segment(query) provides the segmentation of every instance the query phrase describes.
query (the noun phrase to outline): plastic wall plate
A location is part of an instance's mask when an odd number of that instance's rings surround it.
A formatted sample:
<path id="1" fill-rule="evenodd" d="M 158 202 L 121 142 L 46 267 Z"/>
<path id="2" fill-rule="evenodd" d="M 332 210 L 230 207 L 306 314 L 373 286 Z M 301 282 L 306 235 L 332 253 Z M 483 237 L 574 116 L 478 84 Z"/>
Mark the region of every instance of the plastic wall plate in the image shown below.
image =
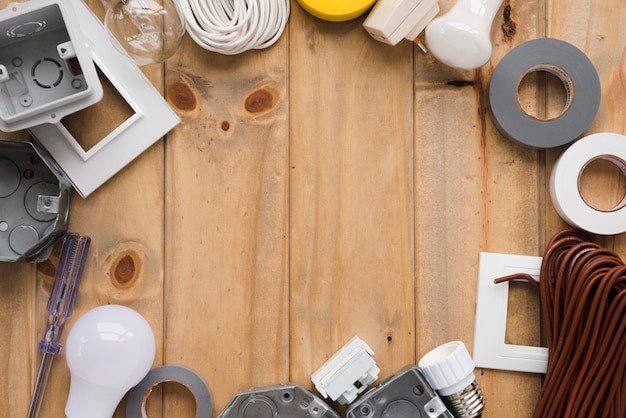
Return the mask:
<path id="1" fill-rule="evenodd" d="M 505 342 L 509 286 L 508 282 L 495 284 L 494 279 L 516 273 L 526 273 L 539 280 L 542 257 L 512 255 L 492 253 L 481 253 L 479 261 L 479 271 L 473 359 L 476 367 L 536 373 L 545 373 L 547 369 L 548 349 L 544 347 L 537 347 L 509 344 Z"/>
<path id="2" fill-rule="evenodd" d="M 122 56 L 107 39 L 102 23 L 82 0 L 75 0 L 73 4 L 83 32 L 92 42 L 92 59 L 103 74 L 117 90 L 135 113 L 131 116 L 86 152 L 62 123 L 37 125 L 29 129 L 37 141 L 43 145 L 61 167 L 79 193 L 84 199 L 179 123 L 180 119 L 133 61 Z"/>
<path id="3" fill-rule="evenodd" d="M 71 2 L 56 0 L 38 0 L 19 3 L 12 3 L 0 11 L 0 129 L 6 132 L 21 130 L 44 123 L 56 123 L 63 117 L 98 102 L 103 96 L 102 87 L 92 60 L 88 42 L 80 30 Z"/>

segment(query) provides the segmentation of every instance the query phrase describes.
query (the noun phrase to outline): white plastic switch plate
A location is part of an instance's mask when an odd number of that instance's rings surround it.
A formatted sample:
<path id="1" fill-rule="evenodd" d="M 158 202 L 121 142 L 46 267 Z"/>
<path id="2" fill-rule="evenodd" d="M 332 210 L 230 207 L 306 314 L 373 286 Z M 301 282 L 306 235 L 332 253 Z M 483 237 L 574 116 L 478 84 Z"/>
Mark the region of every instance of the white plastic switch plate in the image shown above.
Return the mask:
<path id="1" fill-rule="evenodd" d="M 537 347 L 509 344 L 505 342 L 509 286 L 508 282 L 495 284 L 493 279 L 517 273 L 526 273 L 539 280 L 542 257 L 513 255 L 492 253 L 481 253 L 479 260 L 479 271 L 473 359 L 476 367 L 536 373 L 545 373 L 547 369 L 548 349 L 544 347 Z"/>
<path id="2" fill-rule="evenodd" d="M 342 404 L 348 404 L 354 400 L 358 394 L 364 391 L 368 385 L 376 380 L 380 371 L 373 358 L 374 351 L 362 340 L 355 336 L 319 368 L 312 376 L 312 380 L 317 390 L 324 398 L 328 397 Z"/>
<path id="3" fill-rule="evenodd" d="M 20 130 L 44 123 L 57 123 L 63 117 L 93 104 L 101 100 L 103 92 L 89 49 L 89 43 L 81 31 L 71 2 L 59 0 L 39 0 L 10 4 L 0 11 L 0 129 L 6 132 Z"/>
<path id="4" fill-rule="evenodd" d="M 439 11 L 439 6 L 437 0 L 379 0 L 368 15 L 363 24 L 364 27 L 373 38 L 384 43 L 395 45 L 403 39 L 414 41 Z"/>
<path id="5" fill-rule="evenodd" d="M 92 59 L 135 113 L 86 152 L 62 123 L 37 125 L 29 129 L 38 142 L 46 148 L 68 177 L 79 194 L 85 198 L 179 123 L 180 119 L 133 61 L 120 55 L 107 38 L 102 23 L 82 0 L 75 0 L 73 4 L 83 32 L 92 43 Z"/>

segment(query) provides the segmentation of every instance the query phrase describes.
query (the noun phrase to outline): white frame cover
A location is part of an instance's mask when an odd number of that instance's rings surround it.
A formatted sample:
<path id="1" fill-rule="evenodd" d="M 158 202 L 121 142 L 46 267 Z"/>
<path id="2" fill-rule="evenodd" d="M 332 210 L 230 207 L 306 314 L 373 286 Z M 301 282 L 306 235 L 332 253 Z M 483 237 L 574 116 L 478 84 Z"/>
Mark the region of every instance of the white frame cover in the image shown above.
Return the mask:
<path id="1" fill-rule="evenodd" d="M 40 125 L 29 128 L 34 137 L 45 147 L 66 174 L 79 194 L 85 198 L 179 123 L 180 119 L 133 61 L 124 57 L 117 51 L 106 37 L 102 23 L 82 0 L 73 2 L 83 34 L 92 42 L 92 59 L 135 113 L 86 152 L 62 123 Z"/>
<path id="2" fill-rule="evenodd" d="M 542 261 L 541 257 L 488 253 L 482 252 L 479 259 L 479 271 L 473 358 L 476 367 L 537 373 L 545 373 L 547 369 L 548 349 L 544 347 L 537 347 L 509 344 L 505 342 L 509 286 L 508 282 L 495 284 L 494 279 L 516 273 L 528 273 L 538 281 Z"/>

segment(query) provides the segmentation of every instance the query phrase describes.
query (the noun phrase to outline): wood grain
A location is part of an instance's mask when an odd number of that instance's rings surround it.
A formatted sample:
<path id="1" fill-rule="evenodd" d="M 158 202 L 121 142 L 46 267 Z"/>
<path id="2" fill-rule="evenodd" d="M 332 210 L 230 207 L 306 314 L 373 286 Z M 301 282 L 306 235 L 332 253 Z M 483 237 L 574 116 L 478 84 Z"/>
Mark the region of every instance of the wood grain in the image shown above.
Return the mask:
<path id="1" fill-rule="evenodd" d="M 492 25 L 493 58 L 477 71 L 461 71 L 446 67 L 407 41 L 392 47 L 373 40 L 362 27 L 364 17 L 341 23 L 326 22 L 309 15 L 293 0 L 289 25 L 276 46 L 229 57 L 205 51 L 188 37 L 168 63 L 141 68 L 181 118 L 181 124 L 84 201 L 73 193 L 70 229 L 92 236 L 92 247 L 75 311 L 67 329 L 86 311 L 101 304 L 118 303 L 137 309 L 151 324 L 158 342 L 155 365 L 176 364 L 191 368 L 203 377 L 213 393 L 215 417 L 239 390 L 247 387 L 292 381 L 312 389 L 311 374 L 355 334 L 372 346 L 382 379 L 407 364 L 415 363 L 429 350 L 449 340 L 462 340 L 472 352 L 479 252 L 484 251 L 541 256 L 548 238 L 566 225 L 551 206 L 549 187 L 550 169 L 564 148 L 546 151 L 529 150 L 509 142 L 495 129 L 487 113 L 486 92 L 491 73 L 504 54 L 525 41 L 546 36 L 562 39 L 582 49 L 596 66 L 602 83 L 601 109 L 586 133 L 608 131 L 626 134 L 625 110 L 626 84 L 626 10 L 622 0 L 542 1 L 505 0 Z M 45 324 L 45 309 L 59 253 L 58 243 L 50 259 L 40 265 L 1 263 L 0 371 L 5 380 L 0 400 L 0 417 L 25 416 L 40 356 L 35 347 Z M 530 417 L 539 395 L 542 376 L 485 369 L 475 371 L 488 403 L 484 417 Z M 87 148 L 128 116 L 128 107 L 106 84 L 103 102 L 63 120 Z M 510 290 L 507 342 L 541 345 L 541 314 L 535 290 L 516 284 Z M 593 203 L 608 208 L 624 195 L 626 180 L 610 165 L 599 163 L 586 174 L 583 185 Z M 520 90 L 523 106 L 540 117 L 556 113 L 563 98 L 559 83 L 539 75 L 526 81 Z M 156 390 L 148 402 L 149 417 L 194 417 L 194 400 L 181 385 L 168 384 Z M 55 361 L 40 416 L 63 417 L 70 376 L 62 354 Z M 624 234 L 597 239 L 626 258 Z M 100 18 L 105 10 L 98 0 L 88 1 Z M 440 0 L 442 14 L 455 4 L 453 0 Z M 26 140 L 25 131 L 2 135 Z M 114 417 L 126 416 L 123 401 Z M 342 414 L 346 407 L 332 403 Z"/>
<path id="2" fill-rule="evenodd" d="M 250 51 L 237 57 L 226 57 L 204 51 L 188 40 L 181 49 L 181 53 L 168 63 L 166 74 L 166 97 L 183 118 L 182 124 L 166 140 L 166 180 L 168 187 L 166 214 L 167 237 L 166 248 L 166 271 L 171 280 L 166 283 L 166 321 L 165 362 L 194 368 L 211 383 L 216 411 L 221 410 L 237 391 L 248 386 L 267 384 L 288 380 L 289 372 L 288 194 L 289 117 L 287 71 L 288 36 L 268 51 Z M 176 405 L 164 409 L 164 416 L 183 414 L 185 410 Z"/>
<path id="3" fill-rule="evenodd" d="M 392 48 L 382 48 L 362 29 L 362 18 L 339 25 L 314 19 L 296 6 L 291 15 L 290 79 L 291 83 L 290 302 L 291 378 L 310 387 L 310 375 L 331 355 L 355 335 L 367 341 L 374 351 L 383 375 L 390 375 L 404 365 L 414 362 L 414 302 L 411 289 L 414 285 L 412 248 L 413 242 L 412 131 L 412 50 L 410 44 Z"/>

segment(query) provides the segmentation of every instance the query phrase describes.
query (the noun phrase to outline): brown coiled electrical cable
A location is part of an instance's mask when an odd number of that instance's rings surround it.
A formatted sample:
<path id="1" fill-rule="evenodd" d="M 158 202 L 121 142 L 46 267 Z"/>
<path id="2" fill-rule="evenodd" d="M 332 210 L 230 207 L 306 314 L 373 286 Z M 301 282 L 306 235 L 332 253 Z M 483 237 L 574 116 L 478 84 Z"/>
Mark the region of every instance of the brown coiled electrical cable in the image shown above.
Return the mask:
<path id="1" fill-rule="evenodd" d="M 587 233 L 569 229 L 557 233 L 548 244 L 542 261 L 539 284 L 528 274 L 517 274 L 496 279 L 496 283 L 515 280 L 525 280 L 539 288 L 542 312 L 549 351 L 547 371 L 542 387 L 541 395 L 534 412 L 533 418 L 567 418 L 571 417 L 626 418 L 626 265 L 615 253 L 596 244 Z"/>

